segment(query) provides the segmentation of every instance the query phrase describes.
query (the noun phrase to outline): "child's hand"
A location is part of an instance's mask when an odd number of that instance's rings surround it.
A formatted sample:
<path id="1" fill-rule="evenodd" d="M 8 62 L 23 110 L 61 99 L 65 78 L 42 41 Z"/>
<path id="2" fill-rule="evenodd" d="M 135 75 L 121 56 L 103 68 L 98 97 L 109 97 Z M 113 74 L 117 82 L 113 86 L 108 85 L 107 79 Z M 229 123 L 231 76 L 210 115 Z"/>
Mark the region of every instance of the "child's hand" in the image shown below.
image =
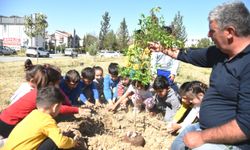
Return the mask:
<path id="1" fill-rule="evenodd" d="M 79 108 L 78 113 L 81 115 L 91 115 L 91 109 L 87 108 Z"/>
<path id="2" fill-rule="evenodd" d="M 102 105 L 99 100 L 96 100 L 95 106 L 97 107 L 101 107 Z"/>
<path id="3" fill-rule="evenodd" d="M 94 105 L 94 104 L 88 101 L 86 101 L 85 104 L 87 107 L 93 107 Z"/>
<path id="4" fill-rule="evenodd" d="M 168 132 L 172 133 L 178 131 L 181 127 L 181 125 L 177 123 L 170 123 L 168 127 L 167 128 Z"/>

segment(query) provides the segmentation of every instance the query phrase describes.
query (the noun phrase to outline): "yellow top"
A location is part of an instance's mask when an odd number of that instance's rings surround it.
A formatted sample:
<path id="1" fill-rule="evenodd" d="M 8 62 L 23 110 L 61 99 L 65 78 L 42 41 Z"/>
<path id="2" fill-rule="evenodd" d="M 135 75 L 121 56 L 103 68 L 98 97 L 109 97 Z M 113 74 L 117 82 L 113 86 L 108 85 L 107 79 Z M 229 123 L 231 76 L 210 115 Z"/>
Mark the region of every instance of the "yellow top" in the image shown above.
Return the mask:
<path id="1" fill-rule="evenodd" d="M 173 118 L 173 122 L 178 122 L 184 115 L 188 109 L 189 107 L 189 105 L 187 105 L 184 103 L 183 103 L 180 108 L 176 113 L 174 117 Z"/>
<path id="2" fill-rule="evenodd" d="M 75 143 L 73 139 L 66 136 L 63 136 L 58 127 L 55 120 L 49 114 L 42 112 L 38 110 L 34 110 L 27 116 L 13 129 L 6 142 L 3 149 L 6 150 L 20 150 L 37 149 L 40 144 L 48 137 L 60 148 L 66 149 L 71 148 L 75 146 Z"/>

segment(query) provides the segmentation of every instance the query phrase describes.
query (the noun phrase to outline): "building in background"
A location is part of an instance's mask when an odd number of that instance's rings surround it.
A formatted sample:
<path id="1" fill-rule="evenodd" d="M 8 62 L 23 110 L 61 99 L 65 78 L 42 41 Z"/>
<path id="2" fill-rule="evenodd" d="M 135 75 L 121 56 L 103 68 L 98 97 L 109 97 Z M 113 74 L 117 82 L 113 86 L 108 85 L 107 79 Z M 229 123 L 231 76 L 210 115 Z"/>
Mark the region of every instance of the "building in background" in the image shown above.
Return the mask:
<path id="1" fill-rule="evenodd" d="M 39 36 L 32 38 L 32 39 L 27 36 L 24 31 L 25 26 L 24 25 L 25 21 L 24 17 L 14 16 L 7 17 L 5 16 L 0 16 L 0 44 L 4 45 L 2 46 L 7 46 L 13 48 L 17 50 L 20 50 L 22 46 L 26 47 L 31 46 L 43 47 L 44 45 L 44 38 L 43 38 L 40 36 Z M 30 41 L 33 40 L 33 42 Z M 33 43 L 33 45 L 30 44 Z"/>

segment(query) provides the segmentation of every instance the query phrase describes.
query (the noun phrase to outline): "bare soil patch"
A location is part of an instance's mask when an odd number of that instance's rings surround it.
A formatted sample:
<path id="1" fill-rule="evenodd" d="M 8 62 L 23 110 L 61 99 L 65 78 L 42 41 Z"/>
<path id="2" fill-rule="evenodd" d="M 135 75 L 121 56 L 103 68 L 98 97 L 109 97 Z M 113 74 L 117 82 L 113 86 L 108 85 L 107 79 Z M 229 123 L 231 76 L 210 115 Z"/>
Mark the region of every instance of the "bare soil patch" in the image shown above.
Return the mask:
<path id="1" fill-rule="evenodd" d="M 81 115 L 77 114 L 73 116 L 66 118 L 64 117 L 58 124 L 62 131 L 68 133 L 68 135 L 72 137 L 76 134 L 80 137 L 83 143 L 82 147 L 76 148 L 74 149 L 78 150 L 82 149 L 95 150 L 157 150 L 167 149 L 171 144 L 174 138 L 171 134 L 167 133 L 166 128 L 166 123 L 162 119 L 161 115 L 151 117 L 147 112 L 142 112 L 138 114 L 134 114 L 130 107 L 129 112 L 121 111 L 115 113 L 109 112 L 104 108 L 99 108 L 97 109 L 93 109 L 91 113 L 86 113 L 85 115 Z M 144 147 L 140 146 L 135 146 L 126 140 L 126 136 L 130 133 L 127 132 L 134 132 L 136 131 L 139 136 L 137 140 L 141 140 L 141 137 L 143 137 L 145 141 Z"/>

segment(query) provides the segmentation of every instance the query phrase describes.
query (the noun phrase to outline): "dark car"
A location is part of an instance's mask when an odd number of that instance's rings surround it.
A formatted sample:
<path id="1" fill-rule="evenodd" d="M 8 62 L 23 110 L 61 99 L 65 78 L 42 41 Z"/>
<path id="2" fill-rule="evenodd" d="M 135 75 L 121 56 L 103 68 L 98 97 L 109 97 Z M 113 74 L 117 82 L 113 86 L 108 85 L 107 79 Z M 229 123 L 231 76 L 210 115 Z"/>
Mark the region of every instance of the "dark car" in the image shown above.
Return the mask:
<path id="1" fill-rule="evenodd" d="M 9 55 L 14 54 L 13 50 L 12 50 L 9 48 L 5 46 L 0 46 L 0 55 Z"/>

